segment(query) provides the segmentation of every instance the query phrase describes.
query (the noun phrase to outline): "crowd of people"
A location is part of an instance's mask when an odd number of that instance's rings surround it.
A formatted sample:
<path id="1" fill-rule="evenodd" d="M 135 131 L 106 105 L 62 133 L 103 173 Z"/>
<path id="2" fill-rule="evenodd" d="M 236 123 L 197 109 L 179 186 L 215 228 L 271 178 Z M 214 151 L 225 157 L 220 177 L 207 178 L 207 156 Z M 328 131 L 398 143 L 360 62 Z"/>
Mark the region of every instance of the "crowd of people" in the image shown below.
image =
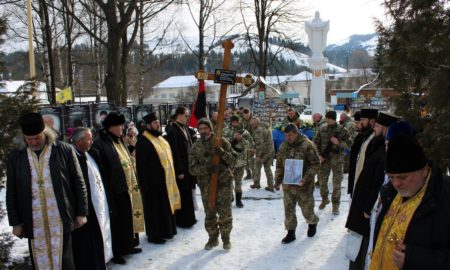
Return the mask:
<path id="1" fill-rule="evenodd" d="M 138 128 L 129 123 L 125 130 L 125 116 L 115 112 L 108 113 L 102 121 L 103 128 L 93 133 L 88 127 L 78 127 L 74 130 L 69 144 L 58 140 L 54 131 L 47 126 L 39 113 L 25 113 L 18 120 L 23 136 L 24 145 L 10 154 L 8 161 L 6 202 L 9 221 L 15 236 L 28 239 L 32 266 L 37 269 L 106 269 L 109 261 L 118 264 L 126 264 L 125 255 L 140 253 L 139 233 L 146 233 L 148 243 L 163 244 L 177 234 L 177 228 L 190 229 L 197 223 L 195 189 L 199 188 L 205 214 L 204 225 L 209 238 L 204 247 L 208 251 L 219 245 L 219 236 L 226 251 L 232 248 L 230 236 L 233 227 L 232 206 L 234 201 L 237 209 L 244 207 L 242 183 L 243 179 L 253 179 L 250 189 L 261 189 L 261 170 L 263 166 L 266 175 L 265 192 L 283 191 L 286 236 L 280 240 L 284 245 L 295 241 L 297 224 L 296 209 L 298 204 L 307 225 L 307 237 L 315 237 L 319 217 L 315 214 L 314 188 L 320 189 L 321 200 L 318 210 L 324 210 L 330 202 L 332 214 L 339 215 L 343 175 L 348 171 L 348 192 L 352 198 L 346 224 L 348 230 L 346 254 L 351 269 L 450 269 L 450 185 L 446 177 L 433 162 L 427 159 L 412 126 L 395 115 L 366 107 L 350 116 L 343 112 L 337 121 L 337 111 L 329 111 L 323 116 L 317 113 L 312 116 L 313 132 L 310 137 L 301 133 L 302 123 L 297 112 L 289 107 L 285 120 L 278 128 L 284 133 L 285 141 L 275 150 L 270 126 L 252 115 L 248 108 L 228 110 L 225 115 L 225 124 L 219 146 L 215 146 L 217 113 L 199 120 L 196 131 L 187 125 L 190 112 L 186 107 L 178 107 L 164 133 L 156 113 L 150 113 L 143 118 L 143 125 Z M 211 174 L 218 174 L 216 203 L 210 206 Z M 332 188 L 330 201 L 328 185 L 332 171 Z M 217 166 L 213 161 L 215 156 L 221 160 Z M 275 159 L 275 172 L 271 169 Z"/>

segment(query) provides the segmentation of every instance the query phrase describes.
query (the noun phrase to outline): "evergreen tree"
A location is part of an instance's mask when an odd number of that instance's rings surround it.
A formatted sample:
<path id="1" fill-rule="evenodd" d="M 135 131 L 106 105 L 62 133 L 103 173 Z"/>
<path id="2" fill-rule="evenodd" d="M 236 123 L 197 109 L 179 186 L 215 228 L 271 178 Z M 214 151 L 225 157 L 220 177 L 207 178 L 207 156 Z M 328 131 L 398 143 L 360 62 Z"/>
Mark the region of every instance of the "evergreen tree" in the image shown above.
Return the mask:
<path id="1" fill-rule="evenodd" d="M 450 94 L 450 14 L 449 1 L 437 0 L 386 0 L 384 4 L 391 18 L 391 24 L 387 25 L 377 22 L 377 29 L 380 35 L 376 62 L 377 68 L 382 74 L 385 85 L 400 91 L 401 95 L 396 100 L 397 114 L 407 119 L 420 130 L 419 138 L 430 156 L 446 169 L 450 164 L 449 160 L 450 152 Z"/>

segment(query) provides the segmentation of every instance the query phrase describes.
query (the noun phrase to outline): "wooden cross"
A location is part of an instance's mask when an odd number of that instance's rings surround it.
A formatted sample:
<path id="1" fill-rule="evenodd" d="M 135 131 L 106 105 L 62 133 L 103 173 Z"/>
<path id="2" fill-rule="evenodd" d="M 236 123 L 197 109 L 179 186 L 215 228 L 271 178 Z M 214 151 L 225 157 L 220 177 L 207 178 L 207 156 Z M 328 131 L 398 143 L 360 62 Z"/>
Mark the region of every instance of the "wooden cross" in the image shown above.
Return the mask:
<path id="1" fill-rule="evenodd" d="M 231 40 L 226 40 L 222 45 L 224 51 L 223 70 L 218 70 L 214 73 L 208 73 L 201 71 L 196 72 L 195 77 L 199 80 L 212 80 L 221 83 L 219 100 L 218 115 L 215 130 L 214 148 L 221 148 L 222 132 L 224 125 L 224 113 L 225 109 L 227 88 L 228 84 L 241 83 L 248 87 L 254 82 L 251 75 L 247 75 L 244 77 L 235 76 L 235 71 L 234 76 L 232 75 L 233 71 L 228 70 L 230 65 L 231 57 L 231 50 L 234 46 Z M 215 206 L 217 195 L 217 185 L 219 172 L 215 172 L 211 174 L 209 198 L 209 207 L 213 209 Z M 212 166 L 218 166 L 220 163 L 220 155 L 215 154 L 212 159 Z"/>

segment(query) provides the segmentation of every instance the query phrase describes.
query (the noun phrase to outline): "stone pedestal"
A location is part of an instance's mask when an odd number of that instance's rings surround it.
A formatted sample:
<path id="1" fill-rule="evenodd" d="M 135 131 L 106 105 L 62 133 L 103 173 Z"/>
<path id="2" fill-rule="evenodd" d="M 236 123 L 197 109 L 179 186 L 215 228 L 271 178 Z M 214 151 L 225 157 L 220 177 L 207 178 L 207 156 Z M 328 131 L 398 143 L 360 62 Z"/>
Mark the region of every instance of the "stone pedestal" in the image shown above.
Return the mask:
<path id="1" fill-rule="evenodd" d="M 324 57 L 319 58 L 312 58 L 308 59 L 313 76 L 312 75 L 311 85 L 310 98 L 312 110 L 313 113 L 319 113 L 324 115 L 326 110 L 325 95 L 325 76 L 324 72 L 327 62 L 328 64 L 328 59 Z"/>
<path id="2" fill-rule="evenodd" d="M 324 72 L 328 59 L 323 56 L 323 52 L 326 46 L 327 40 L 327 35 L 329 28 L 329 21 L 322 21 L 319 12 L 315 11 L 315 16 L 313 20 L 305 23 L 305 29 L 308 36 L 308 44 L 313 53 L 312 57 L 308 59 L 313 75 L 311 83 L 310 99 L 313 113 L 319 113 L 323 115 L 325 114 L 326 107 L 325 98 L 325 76 Z"/>

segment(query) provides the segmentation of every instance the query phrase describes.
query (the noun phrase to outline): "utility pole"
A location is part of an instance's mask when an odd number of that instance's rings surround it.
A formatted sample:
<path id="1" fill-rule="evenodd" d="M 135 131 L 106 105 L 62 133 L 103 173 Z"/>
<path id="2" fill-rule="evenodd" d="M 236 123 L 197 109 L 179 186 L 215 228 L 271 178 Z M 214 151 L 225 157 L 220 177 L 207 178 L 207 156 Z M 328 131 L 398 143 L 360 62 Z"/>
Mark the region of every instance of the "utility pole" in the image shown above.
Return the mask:
<path id="1" fill-rule="evenodd" d="M 31 0 L 27 0 L 27 7 L 28 27 L 28 32 L 29 52 L 29 61 L 30 79 L 33 83 L 32 85 L 31 92 L 32 96 L 37 97 L 37 91 L 35 83 L 34 83 L 36 78 L 35 63 L 34 51 L 33 40 L 33 23 L 31 11 L 32 6 L 31 5 Z"/>

